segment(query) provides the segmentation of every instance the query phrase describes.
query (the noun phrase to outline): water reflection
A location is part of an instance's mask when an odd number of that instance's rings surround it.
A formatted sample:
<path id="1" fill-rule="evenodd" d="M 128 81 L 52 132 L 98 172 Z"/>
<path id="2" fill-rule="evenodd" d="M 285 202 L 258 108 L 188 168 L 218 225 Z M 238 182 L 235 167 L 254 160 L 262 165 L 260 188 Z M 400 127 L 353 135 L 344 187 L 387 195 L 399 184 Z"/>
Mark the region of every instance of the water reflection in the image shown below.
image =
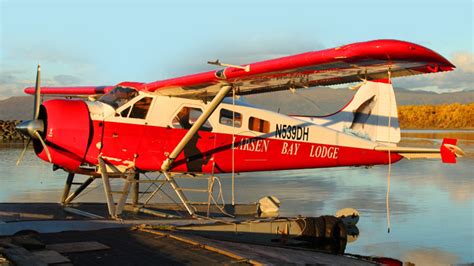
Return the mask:
<path id="1" fill-rule="evenodd" d="M 360 234 L 357 240 L 347 246 L 347 252 L 368 255 L 387 256 L 423 264 L 432 262 L 453 263 L 474 262 L 474 252 L 473 198 L 474 132 L 463 132 L 453 137 L 461 138 L 457 144 L 466 152 L 466 157 L 458 160 L 457 164 L 443 164 L 436 160 L 404 160 L 392 166 L 390 200 L 392 223 L 391 233 L 387 234 L 385 199 L 387 180 L 387 166 L 377 166 L 367 169 L 360 167 L 352 167 L 290 171 L 248 173 L 238 175 L 236 181 L 237 200 L 241 202 L 255 202 L 263 196 L 274 195 L 282 201 L 280 212 L 283 216 L 297 215 L 318 216 L 326 214 L 335 214 L 337 210 L 348 207 L 358 209 L 361 214 L 358 226 Z M 58 201 L 67 175 L 61 171 L 51 172 L 51 166 L 37 159 L 31 151 L 27 153 L 21 167 L 13 166 L 23 146 L 0 146 L 0 202 Z M 428 147 L 439 145 L 447 132 L 404 132 L 402 145 Z M 91 186 L 87 195 L 80 198 L 79 201 L 104 201 L 100 182 L 95 181 Z M 230 176 L 221 176 L 226 202 L 230 202 Z M 171 191 L 167 190 L 169 195 L 174 195 Z"/>
<path id="2" fill-rule="evenodd" d="M 474 140 L 473 136 L 474 134 L 474 130 L 402 130 L 402 138 L 410 138 L 410 137 L 430 139 L 436 139 L 441 140 L 444 138 L 454 138 L 460 140 Z"/>
<path id="3" fill-rule="evenodd" d="M 408 251 L 404 254 L 403 260 L 412 262 L 416 265 L 429 265 L 433 266 L 442 265 L 452 265 L 456 263 L 459 259 L 457 255 L 452 253 L 437 249 L 425 249 L 419 248 L 414 250 Z"/>

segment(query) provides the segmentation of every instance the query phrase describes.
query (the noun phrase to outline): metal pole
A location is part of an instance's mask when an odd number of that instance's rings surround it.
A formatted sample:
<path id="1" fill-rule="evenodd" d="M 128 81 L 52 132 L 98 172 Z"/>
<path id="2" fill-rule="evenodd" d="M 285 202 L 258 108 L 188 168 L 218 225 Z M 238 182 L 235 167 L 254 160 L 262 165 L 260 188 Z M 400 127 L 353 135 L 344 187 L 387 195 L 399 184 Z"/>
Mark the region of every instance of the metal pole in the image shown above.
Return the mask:
<path id="1" fill-rule="evenodd" d="M 232 115 L 232 124 L 233 128 L 232 135 L 232 143 L 231 147 L 232 151 L 232 177 L 231 175 L 232 181 L 232 192 L 231 190 L 232 198 L 232 206 L 235 206 L 235 146 L 234 142 L 235 134 L 235 89 L 233 89 L 232 92 L 233 106 Z"/>
<path id="2" fill-rule="evenodd" d="M 74 179 L 75 173 L 69 172 L 67 178 L 66 183 L 64 187 L 63 194 L 61 200 L 61 204 L 64 205 L 65 205 L 66 198 L 67 198 L 70 192 L 71 187 Z"/>
<path id="3" fill-rule="evenodd" d="M 150 194 L 148 198 L 144 201 L 143 206 L 146 206 L 151 199 L 159 192 L 165 183 L 164 181 L 163 183 L 162 183 Z"/>
<path id="4" fill-rule="evenodd" d="M 95 180 L 95 178 L 94 176 L 90 176 L 84 183 L 82 183 L 80 187 L 79 187 L 71 194 L 66 198 L 63 205 L 67 205 L 68 204 L 74 199 L 86 188 Z"/>
<path id="5" fill-rule="evenodd" d="M 173 151 L 169 154 L 168 158 L 164 161 L 161 167 L 162 171 L 164 172 L 168 171 L 170 167 L 174 160 L 175 160 L 199 129 L 214 111 L 221 102 L 232 88 L 232 86 L 226 85 L 221 88 L 221 89 L 209 104 L 207 109 L 203 113 L 192 126 L 178 144 Z"/>
<path id="6" fill-rule="evenodd" d="M 116 218 L 115 210 L 114 205 L 115 205 L 113 199 L 111 191 L 110 183 L 109 178 L 106 171 L 105 163 L 101 157 L 98 158 L 99 164 L 99 170 L 100 170 L 103 183 L 104 191 L 106 197 L 108 208 L 109 214 L 110 214 L 112 218 Z"/>
<path id="7" fill-rule="evenodd" d="M 194 216 L 195 214 L 194 210 L 188 205 L 188 201 L 186 197 L 179 187 L 176 183 L 173 177 L 166 172 L 163 172 L 164 175 L 183 204 L 188 212 L 191 216 Z"/>
<path id="8" fill-rule="evenodd" d="M 139 197 L 139 181 L 140 177 L 138 172 L 137 172 L 134 177 L 134 182 L 132 186 L 132 205 L 134 206 L 138 205 Z"/>
<path id="9" fill-rule="evenodd" d="M 124 182 L 121 196 L 116 206 L 115 213 L 117 216 L 121 214 L 123 210 L 125 204 L 130 190 L 130 183 L 133 182 L 134 179 L 136 175 L 134 173 L 130 173 L 129 175 L 128 173 L 126 180 L 124 180 Z"/>

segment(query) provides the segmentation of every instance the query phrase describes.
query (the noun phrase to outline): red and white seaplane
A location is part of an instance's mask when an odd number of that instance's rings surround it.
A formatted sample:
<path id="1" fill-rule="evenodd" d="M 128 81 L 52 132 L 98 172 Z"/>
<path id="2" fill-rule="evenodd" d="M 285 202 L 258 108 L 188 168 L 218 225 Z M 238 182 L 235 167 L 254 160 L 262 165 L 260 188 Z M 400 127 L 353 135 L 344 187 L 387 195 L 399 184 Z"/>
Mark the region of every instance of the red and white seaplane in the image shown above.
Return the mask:
<path id="1" fill-rule="evenodd" d="M 165 176 L 190 214 L 196 214 L 173 177 L 177 173 L 208 174 L 347 166 L 362 166 L 394 163 L 404 158 L 442 158 L 443 162 L 453 163 L 462 153 L 454 140 L 444 140 L 440 149 L 399 147 L 400 131 L 397 116 L 397 107 L 391 78 L 449 71 L 456 67 L 439 54 L 417 44 L 394 40 L 377 40 L 346 45 L 326 50 L 309 52 L 241 66 L 212 62 L 208 62 L 222 67 L 217 70 L 148 83 L 124 82 L 114 86 L 63 87 L 40 87 L 39 65 L 35 88 L 25 88 L 26 94 L 35 94 L 34 120 L 24 122 L 16 128 L 29 138 L 27 145 L 32 141 L 38 157 L 69 173 L 62 203 L 67 204 L 98 176 L 102 177 L 111 215 L 115 217 L 119 215 L 127 198 L 129 187 L 125 186 L 121 199 L 116 206 L 110 194 L 109 176 L 120 176 L 132 183 L 138 173 L 159 172 Z M 236 100 L 236 96 L 282 90 L 290 90 L 347 83 L 362 82 L 352 100 L 338 112 L 324 117 L 308 116 L 291 116 L 270 111 Z M 73 194 L 69 192 L 75 173 L 91 176 Z M 89 100 L 55 99 L 40 103 L 40 95 L 65 96 L 87 96 Z"/>

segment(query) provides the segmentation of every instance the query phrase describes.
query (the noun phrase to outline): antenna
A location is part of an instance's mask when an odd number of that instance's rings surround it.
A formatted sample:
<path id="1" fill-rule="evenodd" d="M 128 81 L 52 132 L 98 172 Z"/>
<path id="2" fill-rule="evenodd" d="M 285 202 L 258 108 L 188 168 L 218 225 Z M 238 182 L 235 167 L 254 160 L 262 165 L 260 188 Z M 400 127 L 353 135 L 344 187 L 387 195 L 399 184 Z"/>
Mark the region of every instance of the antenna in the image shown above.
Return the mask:
<path id="1" fill-rule="evenodd" d="M 230 64 L 225 63 L 221 63 L 218 58 L 216 61 L 208 61 L 207 63 L 212 65 L 216 65 L 226 67 L 231 67 L 241 69 L 245 71 L 246 72 L 250 72 L 250 65 L 243 66 Z"/>

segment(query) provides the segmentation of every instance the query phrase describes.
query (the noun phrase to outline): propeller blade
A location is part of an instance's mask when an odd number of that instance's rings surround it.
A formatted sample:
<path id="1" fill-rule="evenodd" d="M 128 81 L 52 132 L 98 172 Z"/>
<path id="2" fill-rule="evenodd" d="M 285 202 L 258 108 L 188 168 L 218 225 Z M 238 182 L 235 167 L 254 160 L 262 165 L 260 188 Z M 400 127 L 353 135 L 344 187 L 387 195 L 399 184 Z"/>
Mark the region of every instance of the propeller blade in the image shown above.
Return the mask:
<path id="1" fill-rule="evenodd" d="M 24 156 L 31 141 L 31 138 L 28 138 L 28 140 L 18 159 L 16 163 L 16 166 L 18 166 L 21 162 L 22 161 Z"/>
<path id="2" fill-rule="evenodd" d="M 44 141 L 38 131 L 35 131 L 34 134 L 39 140 L 41 143 L 43 147 L 44 148 L 48 158 L 49 162 L 52 163 L 51 155 L 48 148 L 47 147 Z"/>
<path id="3" fill-rule="evenodd" d="M 40 65 L 38 65 L 37 70 L 36 80 L 35 87 L 34 107 L 35 108 L 34 111 L 33 119 L 36 120 L 37 120 L 39 116 L 39 112 L 41 103 L 40 94 Z"/>

